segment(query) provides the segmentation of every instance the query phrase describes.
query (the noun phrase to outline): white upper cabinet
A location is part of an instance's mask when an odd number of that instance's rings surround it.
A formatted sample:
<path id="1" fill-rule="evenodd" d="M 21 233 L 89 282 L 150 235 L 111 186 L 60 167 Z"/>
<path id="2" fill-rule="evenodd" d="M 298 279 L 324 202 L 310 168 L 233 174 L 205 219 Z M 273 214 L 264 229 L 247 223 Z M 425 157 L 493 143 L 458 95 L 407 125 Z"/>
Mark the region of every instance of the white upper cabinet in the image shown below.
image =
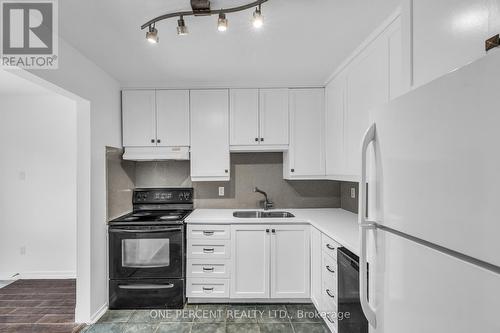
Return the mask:
<path id="1" fill-rule="evenodd" d="M 156 146 L 156 115 L 155 92 L 154 90 L 127 90 L 122 92 L 122 111 L 123 133 L 123 146 L 128 147 L 143 147 Z"/>
<path id="2" fill-rule="evenodd" d="M 190 145 L 189 136 L 189 90 L 124 90 L 122 94 L 123 141 L 123 147 L 177 147 L 182 146 L 187 147 Z M 151 149 L 144 151 L 151 152 Z"/>
<path id="3" fill-rule="evenodd" d="M 361 152 L 361 142 L 364 134 L 370 123 L 370 110 L 377 105 L 387 102 L 389 97 L 389 86 L 388 49 L 385 37 L 373 42 L 363 55 L 356 60 L 351 67 L 347 75 L 347 103 L 348 107 L 346 112 L 344 121 L 346 160 L 346 175 L 360 176 Z"/>
<path id="4" fill-rule="evenodd" d="M 373 40 L 368 40 L 358 53 L 354 54 L 348 63 L 326 86 L 326 173 L 328 179 L 354 181 L 358 181 L 360 173 L 360 150 L 362 138 L 370 123 L 370 111 L 375 107 L 399 96 L 409 89 L 409 85 L 404 81 L 405 65 L 410 64 L 404 60 L 402 22 L 401 16 L 397 15 L 387 22 Z"/>
<path id="5" fill-rule="evenodd" d="M 190 94 L 191 116 L 191 177 L 193 181 L 228 181 L 230 177 L 229 134 L 229 101 L 228 90 L 192 90 Z"/>
<path id="6" fill-rule="evenodd" d="M 289 94 L 288 89 L 261 89 L 259 94 L 260 124 L 260 139 L 262 144 L 274 146 L 285 146 L 289 144 Z"/>
<path id="7" fill-rule="evenodd" d="M 259 139 L 259 93 L 258 89 L 230 89 L 230 142 L 231 146 L 245 146 L 258 145 L 260 140 Z"/>
<path id="8" fill-rule="evenodd" d="M 156 95 L 157 123 L 156 121 L 157 131 L 157 142 L 158 146 L 190 146 L 190 126 L 189 121 L 190 117 L 189 112 L 189 90 L 157 90 Z"/>
<path id="9" fill-rule="evenodd" d="M 274 151 L 286 150 L 288 146 L 288 89 L 231 89 L 230 94 L 230 142 L 232 151 L 265 151 L 276 150 Z"/>
<path id="10" fill-rule="evenodd" d="M 290 146 L 288 151 L 284 155 L 284 173 L 285 179 L 292 179 L 325 178 L 325 153 L 324 136 L 325 128 L 324 124 L 325 112 L 325 92 L 323 88 L 315 89 L 290 89 Z"/>
<path id="11" fill-rule="evenodd" d="M 415 87 L 422 85 L 465 65 L 485 55 L 485 40 L 490 37 L 500 32 L 498 14 L 499 0 L 413 0 L 412 4 L 413 22 L 413 70 Z"/>
<path id="12" fill-rule="evenodd" d="M 326 127 L 326 152 L 325 156 L 326 160 L 326 174 L 330 177 L 340 179 L 345 173 L 344 134 L 344 116 L 346 101 L 346 78 L 342 74 L 330 82 L 325 89 L 326 103 L 326 117 L 325 121 Z"/>
<path id="13" fill-rule="evenodd" d="M 310 298 L 310 234 L 308 225 L 271 225 L 271 298 Z"/>

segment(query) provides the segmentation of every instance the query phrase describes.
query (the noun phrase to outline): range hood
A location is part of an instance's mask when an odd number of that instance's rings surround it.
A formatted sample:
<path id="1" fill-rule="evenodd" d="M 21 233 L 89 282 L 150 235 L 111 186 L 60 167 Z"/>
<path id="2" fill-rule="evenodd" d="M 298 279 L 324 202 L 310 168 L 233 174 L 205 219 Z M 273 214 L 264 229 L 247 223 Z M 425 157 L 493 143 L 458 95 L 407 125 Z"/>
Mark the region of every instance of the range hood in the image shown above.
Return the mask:
<path id="1" fill-rule="evenodd" d="M 173 160 L 189 160 L 190 158 L 189 147 L 125 147 L 123 157 L 124 160 L 141 161 L 150 161 Z"/>

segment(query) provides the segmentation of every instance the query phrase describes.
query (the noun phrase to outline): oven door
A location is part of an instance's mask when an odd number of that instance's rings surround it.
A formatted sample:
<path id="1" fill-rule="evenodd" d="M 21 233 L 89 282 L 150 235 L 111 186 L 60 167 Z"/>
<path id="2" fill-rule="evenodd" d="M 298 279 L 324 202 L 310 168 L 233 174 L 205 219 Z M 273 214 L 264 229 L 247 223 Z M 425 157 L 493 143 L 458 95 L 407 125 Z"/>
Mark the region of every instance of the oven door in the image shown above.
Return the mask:
<path id="1" fill-rule="evenodd" d="M 184 225 L 178 226 L 133 226 L 109 227 L 109 249 L 110 279 L 178 278 L 182 278 L 184 270 Z"/>

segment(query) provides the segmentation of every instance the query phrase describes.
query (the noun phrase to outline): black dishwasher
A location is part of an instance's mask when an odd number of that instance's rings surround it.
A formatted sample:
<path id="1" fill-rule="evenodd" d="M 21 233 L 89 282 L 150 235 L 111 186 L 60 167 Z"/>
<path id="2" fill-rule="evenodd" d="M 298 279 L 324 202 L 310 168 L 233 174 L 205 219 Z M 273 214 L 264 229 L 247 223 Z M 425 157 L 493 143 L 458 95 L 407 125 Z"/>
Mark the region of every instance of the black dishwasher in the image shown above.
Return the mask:
<path id="1" fill-rule="evenodd" d="M 338 333 L 368 333 L 368 322 L 361 308 L 359 293 L 359 257 L 343 247 L 338 249 L 337 255 L 338 267 L 338 313 L 339 317 L 338 324 Z"/>

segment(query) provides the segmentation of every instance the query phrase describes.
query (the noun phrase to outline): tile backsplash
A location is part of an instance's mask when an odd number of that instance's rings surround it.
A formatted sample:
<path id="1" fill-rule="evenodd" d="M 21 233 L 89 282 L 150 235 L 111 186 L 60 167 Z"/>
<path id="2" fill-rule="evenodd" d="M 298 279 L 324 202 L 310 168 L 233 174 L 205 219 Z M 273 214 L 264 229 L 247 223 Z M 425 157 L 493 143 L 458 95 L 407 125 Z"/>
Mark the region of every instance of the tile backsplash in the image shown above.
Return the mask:
<path id="1" fill-rule="evenodd" d="M 227 182 L 191 182 L 189 161 L 175 161 L 137 162 L 135 170 L 135 187 L 193 186 L 195 193 L 195 208 L 258 208 L 263 196 L 252 191 L 255 186 L 267 192 L 269 197 L 275 204 L 276 208 L 339 208 L 341 204 L 340 195 L 340 183 L 335 181 L 287 181 L 283 179 L 283 162 L 281 153 L 240 153 L 231 155 L 231 180 Z M 219 187 L 224 187 L 224 196 L 219 196 Z"/>
<path id="2" fill-rule="evenodd" d="M 132 210 L 132 191 L 135 186 L 136 162 L 124 161 L 121 157 L 123 153 L 122 149 L 107 147 L 106 150 L 106 168 L 107 172 L 106 176 L 107 186 L 107 219 L 110 220 L 129 212 Z"/>
<path id="3" fill-rule="evenodd" d="M 340 188 L 341 198 L 341 208 L 354 213 L 358 214 L 358 205 L 359 185 L 357 182 L 341 182 Z M 354 189 L 355 198 L 351 198 L 351 190 Z"/>
<path id="4" fill-rule="evenodd" d="M 256 186 L 268 193 L 269 197 L 275 204 L 275 208 L 341 208 L 356 213 L 358 212 L 358 183 L 330 181 L 325 180 L 289 181 L 283 179 L 283 161 L 281 153 L 237 153 L 231 154 L 231 180 L 227 182 L 190 182 L 190 161 L 173 161 L 139 162 L 125 161 L 121 159 L 122 149 L 108 148 L 106 161 L 107 165 L 107 195 L 108 219 L 114 218 L 132 210 L 132 189 L 137 188 L 160 187 L 193 187 L 195 192 L 195 208 L 259 208 L 263 196 L 252 191 Z M 224 196 L 219 196 L 219 187 L 224 187 Z M 351 198 L 351 188 L 355 189 L 355 198 Z"/>

